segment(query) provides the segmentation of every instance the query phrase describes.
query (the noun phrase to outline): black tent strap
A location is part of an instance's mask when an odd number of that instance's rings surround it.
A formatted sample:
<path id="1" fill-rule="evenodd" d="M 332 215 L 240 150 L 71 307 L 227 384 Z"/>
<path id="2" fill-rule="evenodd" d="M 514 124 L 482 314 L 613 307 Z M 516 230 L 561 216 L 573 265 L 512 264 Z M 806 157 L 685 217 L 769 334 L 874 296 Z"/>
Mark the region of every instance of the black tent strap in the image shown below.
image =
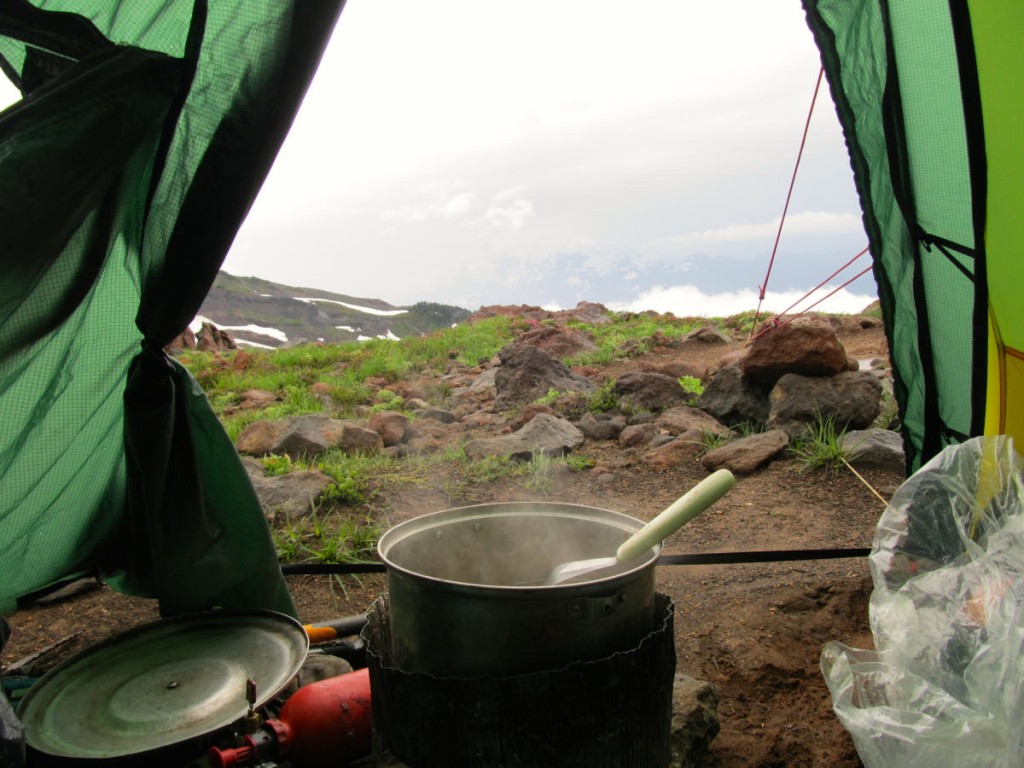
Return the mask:
<path id="1" fill-rule="evenodd" d="M 826 549 L 805 549 L 753 551 L 721 552 L 663 555 L 658 560 L 658 565 L 707 565 L 796 561 L 867 557 L 872 550 L 866 548 L 830 548 Z"/>
<path id="2" fill-rule="evenodd" d="M 931 252 L 933 247 L 940 252 L 952 266 L 959 270 L 965 277 L 973 283 L 975 279 L 974 274 L 957 258 L 953 255 L 953 251 L 958 251 L 968 258 L 974 260 L 973 250 L 925 233 L 920 240 L 926 251 Z"/>
<path id="3" fill-rule="evenodd" d="M 383 563 L 375 562 L 365 562 L 363 563 L 305 563 L 283 564 L 280 569 L 284 575 L 325 575 L 371 573 L 383 573 L 387 569 Z"/>
<path id="4" fill-rule="evenodd" d="M 831 548 L 827 549 L 807 549 L 723 552 L 662 555 L 656 565 L 708 565 L 796 561 L 850 558 L 860 558 L 868 556 L 872 550 L 866 548 Z M 284 575 L 326 575 L 386 572 L 384 563 L 335 563 L 285 564 L 280 567 Z"/>

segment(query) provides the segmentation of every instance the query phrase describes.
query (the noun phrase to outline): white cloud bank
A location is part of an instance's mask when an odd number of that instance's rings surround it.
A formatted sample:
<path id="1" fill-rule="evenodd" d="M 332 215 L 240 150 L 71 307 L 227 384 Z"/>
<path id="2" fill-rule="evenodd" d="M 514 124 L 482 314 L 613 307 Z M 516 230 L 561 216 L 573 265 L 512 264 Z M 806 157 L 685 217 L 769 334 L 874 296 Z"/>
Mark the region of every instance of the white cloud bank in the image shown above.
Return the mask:
<path id="1" fill-rule="evenodd" d="M 678 316 L 722 317 L 756 309 L 758 304 L 758 291 L 750 289 L 713 294 L 703 294 L 697 286 L 687 285 L 656 287 L 631 300 L 622 302 L 611 302 L 606 306 L 616 311 L 627 311 L 640 312 L 651 310 L 662 313 L 670 312 Z M 834 287 L 825 287 L 801 302 L 805 292 L 793 291 L 767 292 L 761 307 L 762 314 L 772 315 L 788 311 L 794 313 L 809 309 L 812 304 L 833 291 Z M 810 311 L 843 314 L 857 314 L 878 298 L 870 294 L 858 294 L 844 288 L 815 306 Z"/>

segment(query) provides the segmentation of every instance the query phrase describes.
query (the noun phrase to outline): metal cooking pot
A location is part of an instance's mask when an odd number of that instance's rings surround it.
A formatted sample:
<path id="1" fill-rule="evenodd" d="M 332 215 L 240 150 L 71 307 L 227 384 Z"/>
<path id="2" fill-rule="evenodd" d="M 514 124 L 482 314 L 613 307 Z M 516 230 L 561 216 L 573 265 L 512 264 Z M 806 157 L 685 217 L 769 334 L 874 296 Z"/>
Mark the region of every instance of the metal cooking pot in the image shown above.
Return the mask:
<path id="1" fill-rule="evenodd" d="M 394 667 L 406 671 L 453 677 L 504 676 L 557 669 L 575 661 L 598 659 L 633 648 L 652 630 L 654 619 L 654 568 L 662 545 L 653 546 L 644 557 L 579 583 L 543 585 L 552 568 L 564 562 L 613 554 L 620 544 L 644 524 L 628 515 L 593 507 L 559 503 L 514 502 L 457 508 L 426 515 L 395 526 L 381 537 L 377 550 L 387 566 Z"/>

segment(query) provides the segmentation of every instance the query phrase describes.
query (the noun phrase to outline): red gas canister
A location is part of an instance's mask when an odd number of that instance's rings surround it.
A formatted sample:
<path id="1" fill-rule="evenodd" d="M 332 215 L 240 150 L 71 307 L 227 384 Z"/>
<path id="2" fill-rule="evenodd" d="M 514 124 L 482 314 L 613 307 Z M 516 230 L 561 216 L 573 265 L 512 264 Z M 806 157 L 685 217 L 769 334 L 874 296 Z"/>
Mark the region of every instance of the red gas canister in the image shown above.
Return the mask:
<path id="1" fill-rule="evenodd" d="M 247 746 L 231 749 L 211 749 L 209 755 L 210 764 L 216 768 L 245 764 L 263 755 L 286 756 L 298 768 L 334 768 L 368 755 L 372 747 L 372 711 L 369 673 L 367 668 L 302 686 L 287 700 L 276 719 L 267 721 L 261 732 L 246 738 Z"/>

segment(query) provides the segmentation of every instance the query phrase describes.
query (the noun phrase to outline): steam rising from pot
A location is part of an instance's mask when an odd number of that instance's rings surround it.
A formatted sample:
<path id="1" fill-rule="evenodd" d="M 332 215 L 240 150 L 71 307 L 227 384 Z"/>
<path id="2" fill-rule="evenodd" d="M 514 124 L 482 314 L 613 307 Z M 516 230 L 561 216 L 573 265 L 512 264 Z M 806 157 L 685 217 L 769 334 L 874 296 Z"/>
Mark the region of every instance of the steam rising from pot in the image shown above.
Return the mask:
<path id="1" fill-rule="evenodd" d="M 421 517 L 390 530 L 381 540 L 378 550 L 388 565 L 440 581 L 492 587 L 520 587 L 525 584 L 542 584 L 553 568 L 560 563 L 605 555 L 615 550 L 643 524 L 628 516 L 578 505 L 511 503 L 464 508 L 454 519 L 451 511 Z M 602 577 L 608 578 L 644 565 L 658 554 L 652 547 L 650 557 L 630 566 L 602 573 Z"/>

